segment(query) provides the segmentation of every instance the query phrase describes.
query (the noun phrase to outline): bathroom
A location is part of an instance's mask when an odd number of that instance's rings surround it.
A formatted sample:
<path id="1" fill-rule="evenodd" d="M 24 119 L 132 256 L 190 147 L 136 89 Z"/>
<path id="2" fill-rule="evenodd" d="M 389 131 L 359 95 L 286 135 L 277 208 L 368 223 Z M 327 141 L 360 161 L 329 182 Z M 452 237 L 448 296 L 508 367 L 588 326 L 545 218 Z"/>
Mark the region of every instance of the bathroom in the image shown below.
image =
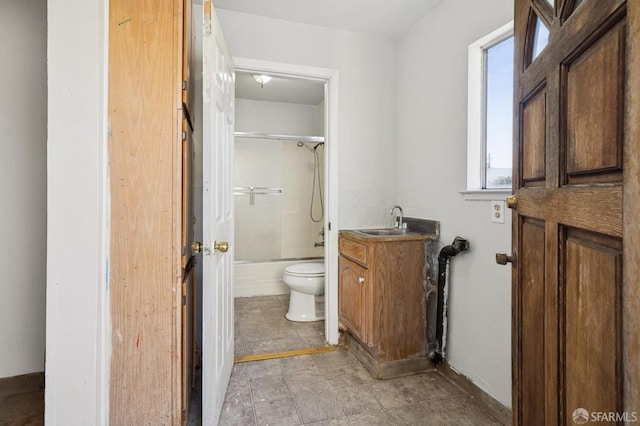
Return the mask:
<path id="1" fill-rule="evenodd" d="M 291 313 L 288 319 L 305 322 L 323 319 L 324 299 L 320 294 L 324 293 L 324 249 L 326 192 L 325 107 L 325 82 L 304 79 L 262 75 L 254 72 L 237 72 L 236 77 L 235 174 L 234 189 L 235 227 L 234 297 L 239 298 L 270 295 L 288 295 L 291 289 L 283 282 L 284 270 L 314 268 L 318 297 L 302 298 L 317 301 L 317 316 L 309 306 L 306 312 Z"/>

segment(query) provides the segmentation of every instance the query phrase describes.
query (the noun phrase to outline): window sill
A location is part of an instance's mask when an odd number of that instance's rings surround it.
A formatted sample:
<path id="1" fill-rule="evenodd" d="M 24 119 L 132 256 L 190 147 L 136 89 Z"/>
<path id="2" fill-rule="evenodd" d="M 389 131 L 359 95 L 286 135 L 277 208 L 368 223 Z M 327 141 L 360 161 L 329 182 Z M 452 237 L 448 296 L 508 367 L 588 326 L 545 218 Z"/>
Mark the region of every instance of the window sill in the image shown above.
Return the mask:
<path id="1" fill-rule="evenodd" d="M 487 201 L 500 200 L 505 199 L 512 194 L 512 189 L 486 189 L 484 190 L 470 190 L 460 191 L 465 201 Z"/>

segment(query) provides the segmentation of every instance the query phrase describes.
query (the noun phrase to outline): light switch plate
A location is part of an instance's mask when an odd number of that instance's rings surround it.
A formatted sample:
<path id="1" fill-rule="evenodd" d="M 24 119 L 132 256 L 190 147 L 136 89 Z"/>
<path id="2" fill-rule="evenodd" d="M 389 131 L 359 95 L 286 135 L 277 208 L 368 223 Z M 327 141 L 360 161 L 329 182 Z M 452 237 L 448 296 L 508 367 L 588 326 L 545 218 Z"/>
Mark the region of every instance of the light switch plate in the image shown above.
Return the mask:
<path id="1" fill-rule="evenodd" d="M 505 216 L 505 202 L 501 200 L 499 201 L 491 201 L 491 213 L 492 217 L 491 218 L 492 222 L 497 223 L 505 223 L 504 214 Z"/>

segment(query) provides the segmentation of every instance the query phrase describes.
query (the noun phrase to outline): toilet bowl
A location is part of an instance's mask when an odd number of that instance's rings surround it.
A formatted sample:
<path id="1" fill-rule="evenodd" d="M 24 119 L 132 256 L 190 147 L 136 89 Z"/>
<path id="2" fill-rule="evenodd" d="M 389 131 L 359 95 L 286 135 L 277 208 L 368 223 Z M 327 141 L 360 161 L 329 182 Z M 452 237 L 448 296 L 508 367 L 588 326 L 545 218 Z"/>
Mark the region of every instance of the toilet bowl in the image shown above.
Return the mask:
<path id="1" fill-rule="evenodd" d="M 290 296 L 289 309 L 285 317 L 290 321 L 303 322 L 319 321 L 324 319 L 324 311 L 323 306 L 316 307 L 316 296 L 320 296 L 324 294 L 324 275 L 325 277 L 324 263 L 302 263 L 286 267 L 283 273 L 283 281 L 290 289 Z"/>

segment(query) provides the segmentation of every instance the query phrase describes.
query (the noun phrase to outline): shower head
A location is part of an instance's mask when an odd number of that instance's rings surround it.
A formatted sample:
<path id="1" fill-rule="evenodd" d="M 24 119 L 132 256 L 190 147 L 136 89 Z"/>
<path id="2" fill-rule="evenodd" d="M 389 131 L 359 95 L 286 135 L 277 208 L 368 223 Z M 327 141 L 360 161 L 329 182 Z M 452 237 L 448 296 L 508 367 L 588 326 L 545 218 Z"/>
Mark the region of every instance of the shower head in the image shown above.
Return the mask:
<path id="1" fill-rule="evenodd" d="M 312 148 L 308 146 L 303 142 L 302 141 L 298 141 L 297 144 L 298 147 L 303 147 L 310 151 L 311 153 L 315 152 L 315 148 Z"/>

